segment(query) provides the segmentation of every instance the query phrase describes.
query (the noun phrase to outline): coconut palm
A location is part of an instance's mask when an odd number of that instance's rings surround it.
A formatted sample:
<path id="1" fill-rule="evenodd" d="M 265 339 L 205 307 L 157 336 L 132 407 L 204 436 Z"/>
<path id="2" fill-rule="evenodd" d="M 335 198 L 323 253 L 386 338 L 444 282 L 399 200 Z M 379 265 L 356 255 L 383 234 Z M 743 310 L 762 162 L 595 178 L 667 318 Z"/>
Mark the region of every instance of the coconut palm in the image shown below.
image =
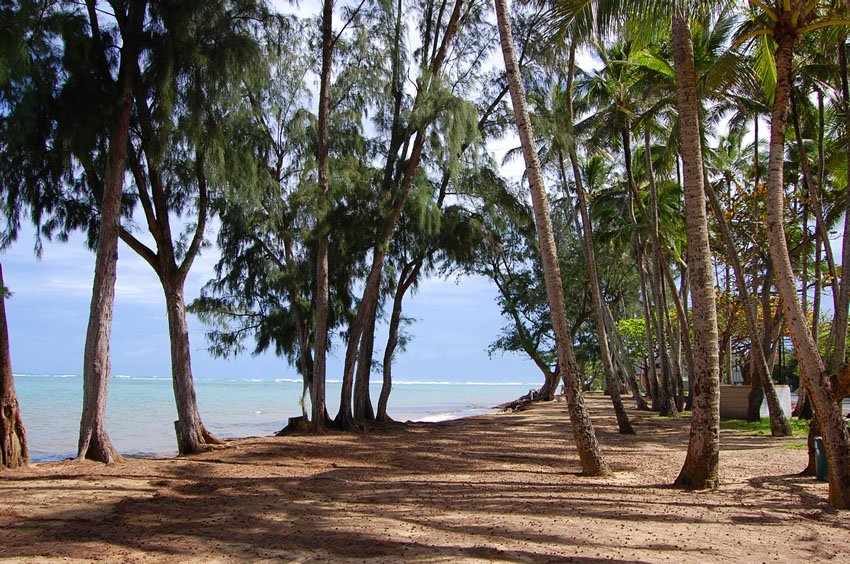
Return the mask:
<path id="1" fill-rule="evenodd" d="M 575 356 L 567 320 L 554 235 L 542 174 L 534 144 L 533 135 L 522 82 L 514 48 L 514 43 L 508 11 L 507 0 L 495 0 L 499 34 L 512 102 L 527 172 L 544 271 L 546 291 L 557 341 L 559 366 L 566 393 L 571 424 L 583 471 L 587 475 L 609 475 L 610 470 L 602 455 L 583 398 L 577 373 Z"/>
<path id="2" fill-rule="evenodd" d="M 750 21 L 741 31 L 739 42 L 761 37 L 770 38 L 775 44 L 774 58 L 776 73 L 776 84 L 771 119 L 770 145 L 767 182 L 767 227 L 771 257 L 776 275 L 776 283 L 799 362 L 806 375 L 805 381 L 807 394 L 811 401 L 822 432 L 829 462 L 829 503 L 835 508 L 850 508 L 850 437 L 830 382 L 830 378 L 808 324 L 807 318 L 797 297 L 797 285 L 786 240 L 784 221 L 784 170 L 787 117 L 791 91 L 792 62 L 796 45 L 802 36 L 818 29 L 836 25 L 849 25 L 847 4 L 841 2 L 786 0 L 773 2 L 751 2 Z"/>

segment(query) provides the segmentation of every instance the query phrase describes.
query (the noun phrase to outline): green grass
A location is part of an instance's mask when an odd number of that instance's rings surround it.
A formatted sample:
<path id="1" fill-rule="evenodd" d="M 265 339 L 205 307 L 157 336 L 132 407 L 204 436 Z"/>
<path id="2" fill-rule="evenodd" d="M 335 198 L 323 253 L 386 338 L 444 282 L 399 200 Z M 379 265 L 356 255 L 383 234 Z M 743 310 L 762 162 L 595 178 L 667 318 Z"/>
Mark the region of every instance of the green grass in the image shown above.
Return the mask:
<path id="1" fill-rule="evenodd" d="M 768 418 L 763 418 L 758 422 L 748 422 L 744 420 L 731 419 L 727 420 L 721 420 L 721 429 L 741 432 L 741 433 L 753 436 L 771 436 L 770 423 Z M 803 420 L 789 419 L 792 430 L 794 436 L 807 436 L 809 428 L 809 421 L 804 419 Z"/>
<path id="2" fill-rule="evenodd" d="M 785 448 L 797 450 L 807 450 L 808 446 L 807 441 L 797 441 L 793 442 L 790 442 L 784 445 Z"/>

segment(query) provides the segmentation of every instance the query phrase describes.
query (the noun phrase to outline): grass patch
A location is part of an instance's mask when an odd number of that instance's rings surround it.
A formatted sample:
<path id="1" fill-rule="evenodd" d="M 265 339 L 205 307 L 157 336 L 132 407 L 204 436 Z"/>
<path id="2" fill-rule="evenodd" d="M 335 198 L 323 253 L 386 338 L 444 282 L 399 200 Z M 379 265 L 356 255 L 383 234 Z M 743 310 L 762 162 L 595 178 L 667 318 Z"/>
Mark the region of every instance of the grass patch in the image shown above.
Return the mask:
<path id="1" fill-rule="evenodd" d="M 720 425 L 722 430 L 727 430 L 736 431 L 753 436 L 771 436 L 770 423 L 768 418 L 763 418 L 758 422 L 749 422 L 745 420 L 730 419 L 722 420 Z M 789 419 L 793 435 L 798 436 L 807 436 L 809 429 L 809 421 L 804 419 L 800 420 L 796 419 Z"/>
<path id="2" fill-rule="evenodd" d="M 795 442 L 790 442 L 784 445 L 786 448 L 796 450 L 807 450 L 808 446 L 807 441 L 793 441 Z"/>

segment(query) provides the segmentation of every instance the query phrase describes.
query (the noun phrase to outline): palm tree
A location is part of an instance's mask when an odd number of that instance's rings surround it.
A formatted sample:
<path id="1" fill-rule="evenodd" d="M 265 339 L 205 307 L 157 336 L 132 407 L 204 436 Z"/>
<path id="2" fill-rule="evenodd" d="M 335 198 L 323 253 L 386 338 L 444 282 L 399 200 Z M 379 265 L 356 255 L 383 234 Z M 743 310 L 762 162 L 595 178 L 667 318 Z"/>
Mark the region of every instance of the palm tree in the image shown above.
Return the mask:
<path id="1" fill-rule="evenodd" d="M 541 171 L 533 141 L 533 135 L 523 87 L 514 49 L 514 43 L 506 0 L 495 0 L 498 28 L 512 102 L 525 161 L 543 263 L 546 290 L 552 317 L 552 322 L 557 341 L 559 366 L 564 383 L 573 432 L 584 475 L 605 475 L 610 473 L 610 469 L 604 460 L 584 402 L 577 373 L 575 356 L 566 315 L 557 251 L 555 246 L 554 233 Z"/>
<path id="2" fill-rule="evenodd" d="M 677 90 L 677 103 L 683 171 L 683 179 L 688 247 L 687 263 L 693 306 L 694 333 L 693 372 L 690 377 L 693 400 L 693 412 L 688 451 L 684 465 L 675 483 L 680 486 L 702 489 L 717 487 L 719 466 L 719 391 L 718 336 L 711 254 L 705 205 L 704 173 L 692 37 L 687 14 L 678 6 L 672 14 L 672 30 Z"/>
<path id="3" fill-rule="evenodd" d="M 753 37 L 771 36 L 776 45 L 774 55 L 776 74 L 776 85 L 772 111 L 767 183 L 767 225 L 770 253 L 776 275 L 776 283 L 799 362 L 806 375 L 807 394 L 811 401 L 822 432 L 829 462 L 829 503 L 836 508 L 850 508 L 850 437 L 830 382 L 830 378 L 808 325 L 807 318 L 797 297 L 797 285 L 786 240 L 783 212 L 784 208 L 784 169 L 787 116 L 791 91 L 792 62 L 795 46 L 801 36 L 816 29 L 838 24 L 848 25 L 850 21 L 837 19 L 836 13 L 847 14 L 848 8 L 845 3 L 815 2 L 796 0 L 786 0 L 768 3 L 752 2 L 758 9 L 753 11 L 749 29 L 745 27 L 739 41 Z"/>

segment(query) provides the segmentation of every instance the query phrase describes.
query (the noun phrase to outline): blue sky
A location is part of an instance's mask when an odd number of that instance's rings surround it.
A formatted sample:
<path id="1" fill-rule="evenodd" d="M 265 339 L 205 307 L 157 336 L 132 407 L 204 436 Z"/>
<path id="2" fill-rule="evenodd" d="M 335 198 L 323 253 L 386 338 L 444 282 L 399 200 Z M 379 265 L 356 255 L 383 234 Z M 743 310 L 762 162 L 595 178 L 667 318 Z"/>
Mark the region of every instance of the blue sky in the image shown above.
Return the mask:
<path id="1" fill-rule="evenodd" d="M 37 261 L 32 252 L 33 232 L 27 228 L 15 245 L 0 256 L 6 285 L 14 294 L 7 302 L 13 370 L 18 373 L 80 374 L 82 370 L 82 359 L 94 264 L 94 254 L 86 249 L 81 236 L 76 236 L 67 243 L 46 243 L 42 259 Z M 415 335 L 406 352 L 398 357 L 394 372 L 397 380 L 448 381 L 537 382 L 542 378 L 534 364 L 518 355 L 496 355 L 490 360 L 485 348 L 497 335 L 502 324 L 492 285 L 482 278 L 465 278 L 458 281 L 431 278 L 423 283 L 418 293 L 407 300 L 405 314 L 418 320 L 409 330 Z M 171 375 L 167 325 L 161 287 L 151 268 L 122 243 L 119 250 L 119 267 L 111 352 L 113 373 L 135 376 L 166 376 Z M 197 378 L 295 378 L 295 371 L 282 360 L 271 354 L 254 357 L 246 354 L 230 360 L 212 358 L 206 351 L 205 327 L 190 315 L 191 343 L 194 373 Z M 187 282 L 186 297 L 188 302 L 199 295 L 200 287 L 210 278 L 218 251 L 208 248 L 194 265 Z M 330 360 L 328 378 L 340 378 L 342 349 L 339 345 Z"/>

